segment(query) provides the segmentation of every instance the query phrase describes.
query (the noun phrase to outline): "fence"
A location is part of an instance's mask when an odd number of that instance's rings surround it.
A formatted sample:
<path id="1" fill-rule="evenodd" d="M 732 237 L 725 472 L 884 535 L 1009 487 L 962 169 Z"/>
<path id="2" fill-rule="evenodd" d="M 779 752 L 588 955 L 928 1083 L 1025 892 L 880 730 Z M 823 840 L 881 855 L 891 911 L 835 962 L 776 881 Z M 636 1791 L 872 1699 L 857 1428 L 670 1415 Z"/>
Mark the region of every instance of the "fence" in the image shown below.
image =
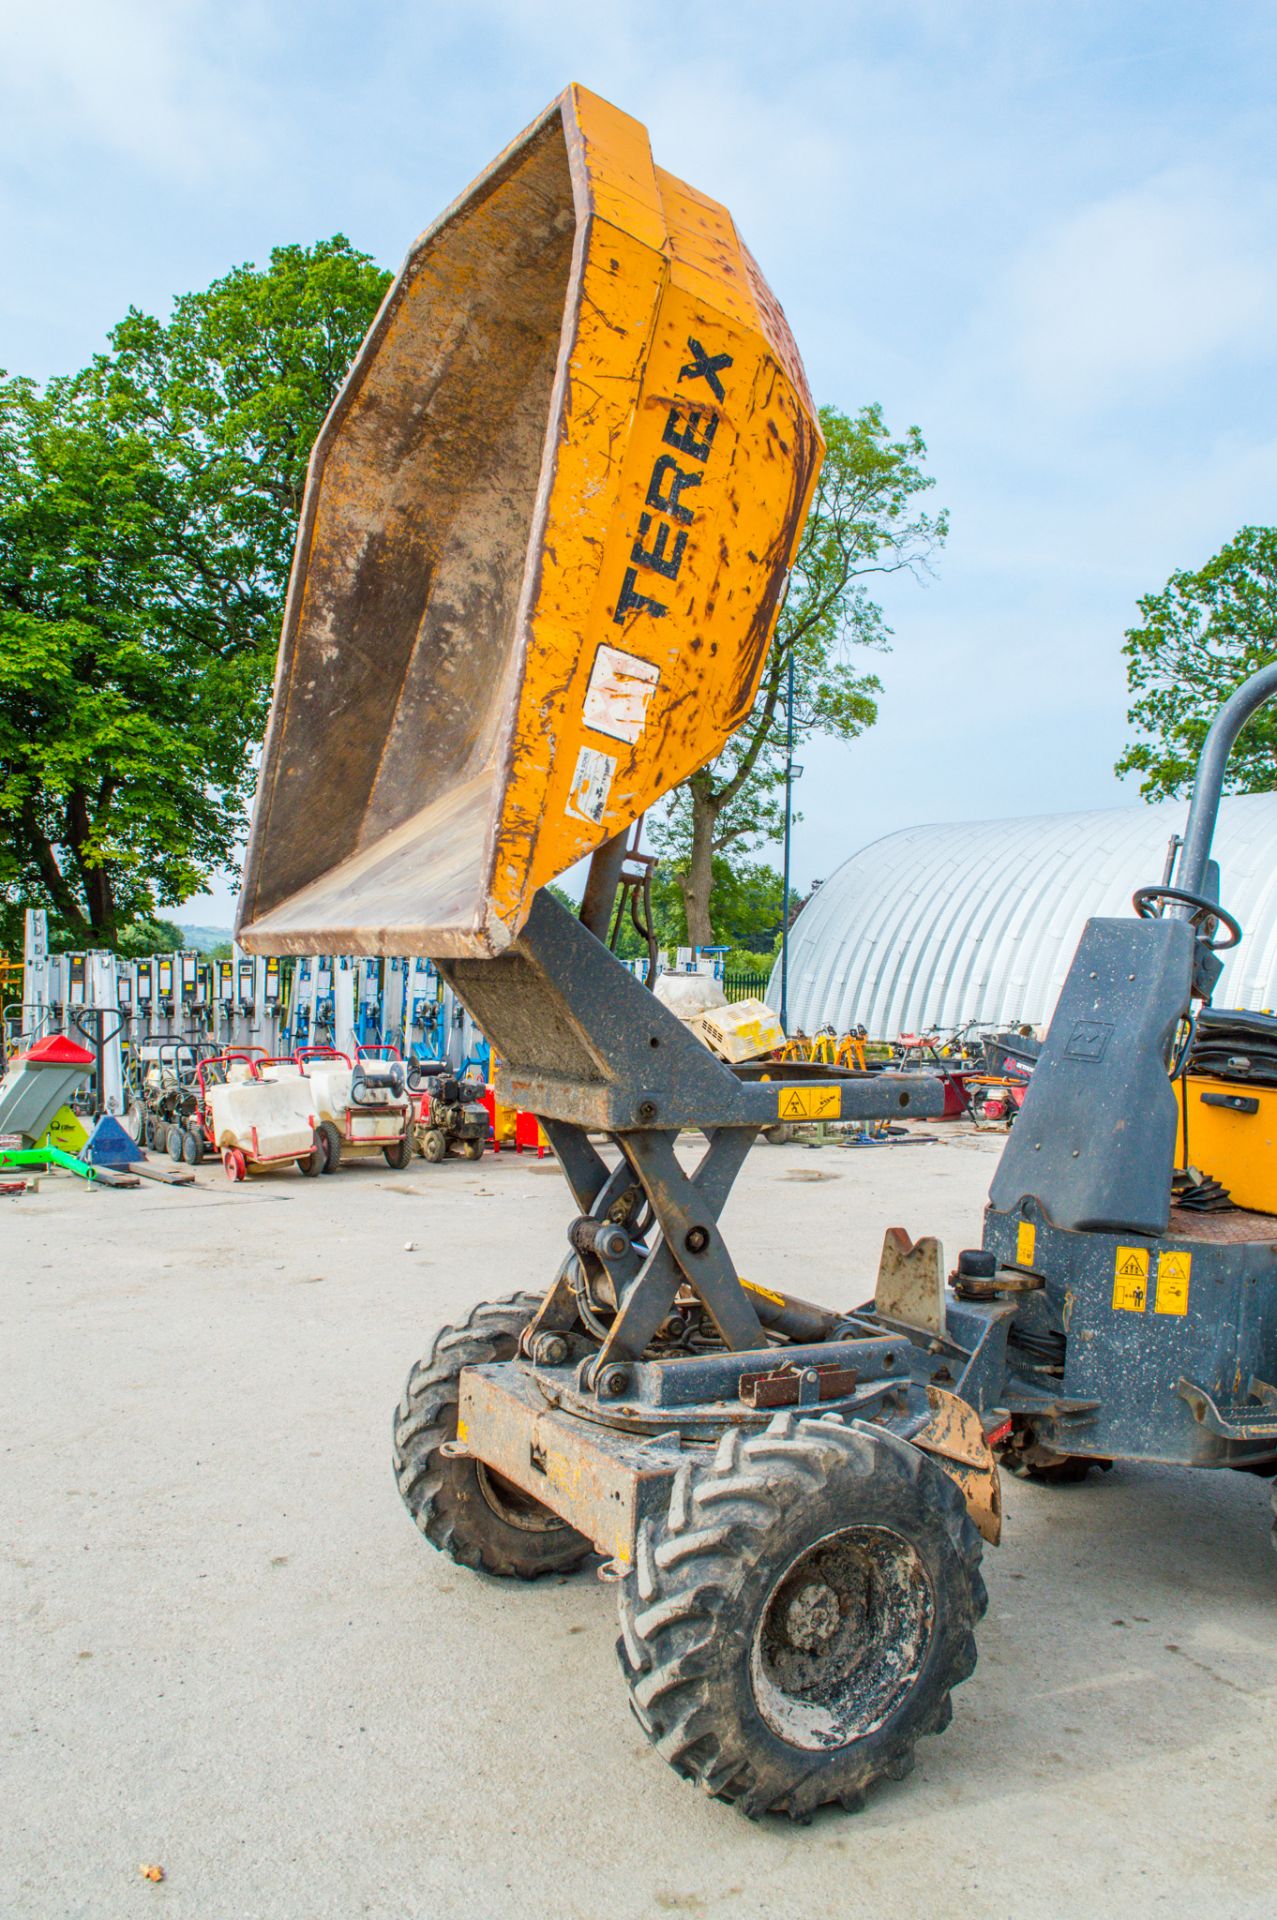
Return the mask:
<path id="1" fill-rule="evenodd" d="M 723 975 L 721 983 L 727 1002 L 734 1003 L 751 997 L 764 998 L 770 977 L 770 972 L 730 972 Z"/>

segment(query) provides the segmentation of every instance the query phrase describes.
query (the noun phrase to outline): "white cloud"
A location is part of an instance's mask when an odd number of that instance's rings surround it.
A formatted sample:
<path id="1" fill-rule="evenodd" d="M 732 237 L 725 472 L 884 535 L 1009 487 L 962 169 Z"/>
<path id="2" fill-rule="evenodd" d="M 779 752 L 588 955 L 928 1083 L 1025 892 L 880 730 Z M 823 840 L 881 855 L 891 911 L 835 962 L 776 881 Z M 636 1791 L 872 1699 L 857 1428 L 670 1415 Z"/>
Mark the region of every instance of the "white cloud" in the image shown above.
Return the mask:
<path id="1" fill-rule="evenodd" d="M 1057 225 L 1025 251 L 1009 275 L 1008 294 L 1015 360 L 1034 397 L 1060 409 L 1097 409 L 1119 394 L 1139 398 L 1224 356 L 1270 349 L 1277 316 L 1277 272 L 1273 267 L 1271 197 L 1249 198 L 1244 183 L 1186 172 L 1170 174 L 1088 205 Z"/>

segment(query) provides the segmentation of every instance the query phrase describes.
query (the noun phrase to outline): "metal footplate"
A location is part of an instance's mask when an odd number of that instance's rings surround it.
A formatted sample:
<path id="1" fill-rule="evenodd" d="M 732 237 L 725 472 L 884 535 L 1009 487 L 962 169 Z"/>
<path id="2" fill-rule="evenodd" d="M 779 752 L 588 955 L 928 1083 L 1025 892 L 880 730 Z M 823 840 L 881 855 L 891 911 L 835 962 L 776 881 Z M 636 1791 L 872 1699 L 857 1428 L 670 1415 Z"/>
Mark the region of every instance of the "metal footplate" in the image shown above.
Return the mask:
<path id="1" fill-rule="evenodd" d="M 1196 1420 L 1210 1431 L 1224 1438 L 1238 1440 L 1277 1439 L 1277 1389 L 1252 1375 L 1248 1388 L 1250 1397 L 1247 1401 L 1234 1403 L 1216 1399 L 1204 1388 L 1184 1378 L 1179 1379 L 1177 1391 L 1190 1407 Z"/>

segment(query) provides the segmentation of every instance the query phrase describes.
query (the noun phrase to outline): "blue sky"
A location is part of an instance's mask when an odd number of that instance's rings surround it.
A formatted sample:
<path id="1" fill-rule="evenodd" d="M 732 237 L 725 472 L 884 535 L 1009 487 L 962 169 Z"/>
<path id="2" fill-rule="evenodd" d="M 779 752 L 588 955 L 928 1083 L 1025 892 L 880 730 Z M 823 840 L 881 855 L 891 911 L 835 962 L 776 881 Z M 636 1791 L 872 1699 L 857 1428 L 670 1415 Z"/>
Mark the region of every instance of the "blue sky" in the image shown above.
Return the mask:
<path id="1" fill-rule="evenodd" d="M 981 4 L 826 4 L 701 0 L 663 9 L 622 0 L 483 0 L 471 5 L 201 0 L 64 0 L 44 8 L 0 0 L 0 239 L 8 269 L 0 286 L 0 366 L 42 377 L 81 364 L 131 302 L 149 310 L 280 243 L 343 231 L 386 264 L 569 79 L 581 80 L 648 123 L 658 162 L 726 202 L 788 311 L 818 398 L 849 409 L 878 399 L 892 425 L 920 424 L 954 532 L 931 585 L 892 582 L 884 598 L 895 635 L 878 726 L 858 744 L 807 747 L 795 865 L 801 882 L 823 876 L 865 839 L 920 821 L 1120 804 L 1137 796 L 1110 772 L 1126 736 L 1121 640 L 1139 593 L 1204 560 L 1242 523 L 1273 520 L 1277 482 L 1277 144 L 1273 114 L 1277 10 L 1266 4 Z M 183 917 L 230 917 L 221 886 Z"/>

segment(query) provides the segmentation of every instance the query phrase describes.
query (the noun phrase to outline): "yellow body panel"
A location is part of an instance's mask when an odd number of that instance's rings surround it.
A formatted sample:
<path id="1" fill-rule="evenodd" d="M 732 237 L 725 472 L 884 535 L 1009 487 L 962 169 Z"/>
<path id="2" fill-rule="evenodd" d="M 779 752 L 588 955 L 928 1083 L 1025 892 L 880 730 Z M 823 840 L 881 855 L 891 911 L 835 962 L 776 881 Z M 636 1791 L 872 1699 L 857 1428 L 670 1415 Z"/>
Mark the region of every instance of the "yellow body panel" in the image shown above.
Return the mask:
<path id="1" fill-rule="evenodd" d="M 1175 1083 L 1180 1102 L 1180 1160 L 1206 1173 L 1227 1188 L 1236 1206 L 1277 1215 L 1277 1089 L 1191 1075 Z M 1241 1111 L 1234 1105 L 1215 1104 L 1222 1100 L 1258 1103 L 1254 1112 Z"/>
<path id="2" fill-rule="evenodd" d="M 242 899 L 240 938 L 249 951 L 499 953 L 519 931 L 536 889 L 560 875 L 717 753 L 751 707 L 823 449 L 799 357 L 782 314 L 724 208 L 654 166 L 645 128 L 596 96 L 572 86 L 413 247 L 312 454 Z"/>

